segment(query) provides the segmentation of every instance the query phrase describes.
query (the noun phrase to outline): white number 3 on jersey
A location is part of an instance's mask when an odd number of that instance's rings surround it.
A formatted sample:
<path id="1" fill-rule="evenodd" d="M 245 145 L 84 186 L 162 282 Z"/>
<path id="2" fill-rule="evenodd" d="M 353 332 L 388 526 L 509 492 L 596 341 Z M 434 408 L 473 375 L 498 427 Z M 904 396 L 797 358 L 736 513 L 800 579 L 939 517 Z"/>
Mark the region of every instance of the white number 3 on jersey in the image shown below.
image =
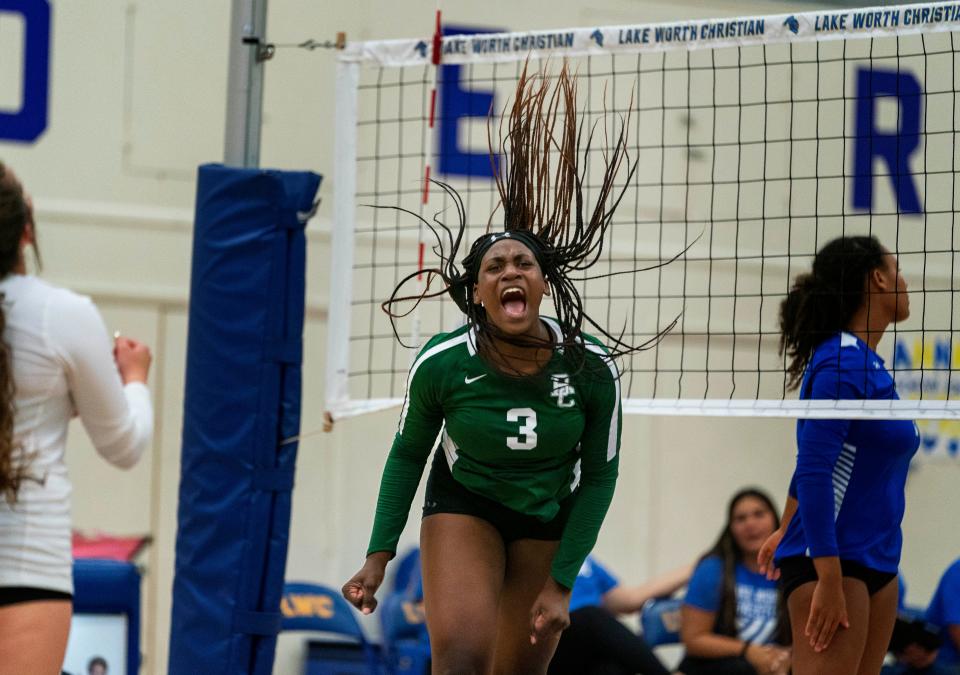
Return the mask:
<path id="1" fill-rule="evenodd" d="M 537 435 L 535 431 L 537 423 L 536 411 L 530 408 L 514 408 L 507 411 L 507 421 L 512 422 L 521 422 L 519 430 L 520 436 L 515 436 L 507 437 L 507 446 L 514 450 L 531 450 L 535 448 L 537 444 Z"/>

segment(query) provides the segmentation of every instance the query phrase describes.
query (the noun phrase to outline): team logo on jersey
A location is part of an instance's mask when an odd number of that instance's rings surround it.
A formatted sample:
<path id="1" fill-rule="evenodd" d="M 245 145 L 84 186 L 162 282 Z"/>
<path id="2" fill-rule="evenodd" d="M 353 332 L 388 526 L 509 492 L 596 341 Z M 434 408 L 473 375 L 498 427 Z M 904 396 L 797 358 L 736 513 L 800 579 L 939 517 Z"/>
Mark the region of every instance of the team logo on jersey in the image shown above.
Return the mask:
<path id="1" fill-rule="evenodd" d="M 576 404 L 572 397 L 575 393 L 575 388 L 569 383 L 569 374 L 556 374 L 551 375 L 552 387 L 551 397 L 555 398 L 558 407 L 565 408 L 573 407 Z"/>

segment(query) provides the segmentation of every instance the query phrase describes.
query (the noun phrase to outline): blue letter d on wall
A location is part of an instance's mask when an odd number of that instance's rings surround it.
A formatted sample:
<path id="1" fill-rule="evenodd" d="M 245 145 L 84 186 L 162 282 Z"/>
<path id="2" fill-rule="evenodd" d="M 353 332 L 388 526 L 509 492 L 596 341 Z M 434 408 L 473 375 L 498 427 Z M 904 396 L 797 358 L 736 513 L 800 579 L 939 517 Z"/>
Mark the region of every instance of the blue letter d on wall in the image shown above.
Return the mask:
<path id="1" fill-rule="evenodd" d="M 873 172 L 874 158 L 879 157 L 884 163 L 894 189 L 899 213 L 921 213 L 922 207 L 909 167 L 909 158 L 919 147 L 921 139 L 920 116 L 923 92 L 919 81 L 910 73 L 859 67 L 857 74 L 856 113 L 855 123 L 853 204 L 855 208 L 871 210 L 873 205 L 874 176 Z M 881 97 L 894 97 L 898 106 L 898 130 L 883 133 L 876 128 L 877 103 Z"/>
<path id="2" fill-rule="evenodd" d="M 45 131 L 48 121 L 48 92 L 51 14 L 48 0 L 0 0 L 0 19 L 4 13 L 21 15 L 24 23 L 24 39 L 22 100 L 19 109 L 11 111 L 0 111 L 0 141 L 33 142 Z"/>

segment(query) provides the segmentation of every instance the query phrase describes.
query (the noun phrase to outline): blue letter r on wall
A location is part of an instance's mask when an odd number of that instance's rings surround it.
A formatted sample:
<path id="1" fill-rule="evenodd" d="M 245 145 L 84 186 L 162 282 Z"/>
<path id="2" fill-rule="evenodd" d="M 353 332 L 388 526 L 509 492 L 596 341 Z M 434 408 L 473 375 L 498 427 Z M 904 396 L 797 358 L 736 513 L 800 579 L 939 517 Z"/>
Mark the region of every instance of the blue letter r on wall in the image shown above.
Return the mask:
<path id="1" fill-rule="evenodd" d="M 922 213 L 922 208 L 909 166 L 909 159 L 921 142 L 920 117 L 923 92 L 919 81 L 910 73 L 867 68 L 857 70 L 856 123 L 854 146 L 854 170 L 853 203 L 855 208 L 871 210 L 873 205 L 873 166 L 875 157 L 882 158 L 893 185 L 899 213 Z M 894 97 L 898 106 L 898 129 L 892 133 L 877 131 L 876 126 L 876 103 L 882 97 Z"/>

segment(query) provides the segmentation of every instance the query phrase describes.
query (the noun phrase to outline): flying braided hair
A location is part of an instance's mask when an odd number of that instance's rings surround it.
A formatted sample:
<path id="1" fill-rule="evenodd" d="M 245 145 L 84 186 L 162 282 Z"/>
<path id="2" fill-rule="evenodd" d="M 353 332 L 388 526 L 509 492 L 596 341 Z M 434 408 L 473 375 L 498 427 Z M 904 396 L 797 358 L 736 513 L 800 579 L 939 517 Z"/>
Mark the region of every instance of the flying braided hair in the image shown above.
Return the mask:
<path id="1" fill-rule="evenodd" d="M 588 212 L 584 200 L 584 167 L 592 151 L 596 128 L 576 119 L 577 81 L 565 62 L 552 87 L 549 78 L 528 71 L 527 63 L 520 74 L 509 113 L 501 116 L 499 152 L 507 161 L 494 162 L 495 149 L 490 123 L 488 129 L 491 162 L 505 222 L 502 232 L 489 232 L 474 240 L 460 268 L 455 261 L 466 231 L 466 211 L 462 198 L 448 183 L 432 180 L 447 194 L 456 211 L 457 225 L 452 229 L 435 215 L 432 222 L 403 207 L 387 206 L 418 218 L 437 239 L 433 250 L 440 259 L 439 267 L 418 270 L 404 277 L 381 307 L 390 317 L 395 335 L 402 342 L 394 321 L 411 313 L 421 300 L 449 293 L 476 331 L 479 351 L 495 349 L 495 339 L 523 347 L 547 347 L 568 349 L 576 370 L 586 364 L 581 333 L 585 323 L 605 338 L 611 359 L 654 346 L 676 323 L 679 317 L 641 345 L 631 345 L 602 326 L 586 312 L 576 282 L 609 275 L 584 275 L 601 257 L 608 228 L 638 165 L 627 152 L 628 111 L 612 141 L 605 132 L 604 169 L 594 205 Z M 551 284 L 555 315 L 562 335 L 559 339 L 507 335 L 487 318 L 485 310 L 471 299 L 483 256 L 496 241 L 504 238 L 518 239 L 532 251 L 546 280 Z M 404 283 L 422 274 L 427 276 L 424 292 L 402 297 Z M 414 300 L 413 307 L 402 313 L 393 312 L 394 305 Z M 430 286 L 438 276 L 443 282 L 443 288 L 431 291 Z M 617 177 L 625 167 L 626 178 L 620 187 L 615 186 Z M 659 267 L 682 255 L 689 246 L 672 259 L 644 269 Z"/>

